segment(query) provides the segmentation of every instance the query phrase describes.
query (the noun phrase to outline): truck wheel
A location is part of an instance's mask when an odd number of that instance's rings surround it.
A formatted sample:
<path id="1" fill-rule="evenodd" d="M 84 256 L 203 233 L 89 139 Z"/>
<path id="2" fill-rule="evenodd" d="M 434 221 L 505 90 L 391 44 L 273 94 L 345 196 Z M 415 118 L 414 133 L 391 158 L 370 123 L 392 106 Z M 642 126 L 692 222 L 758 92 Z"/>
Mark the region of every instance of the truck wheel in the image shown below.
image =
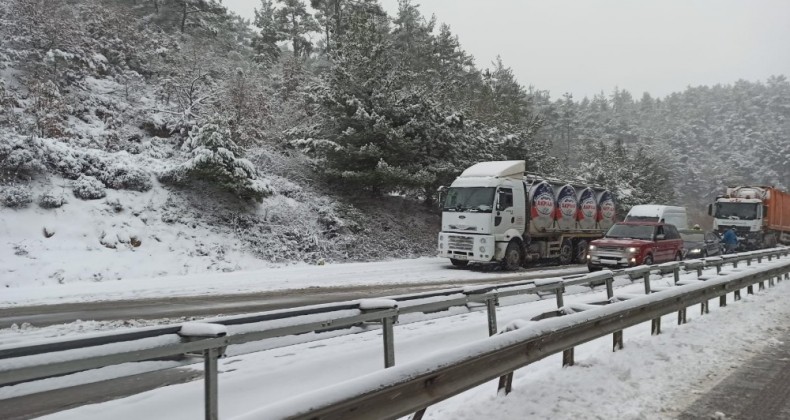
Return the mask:
<path id="1" fill-rule="evenodd" d="M 450 259 L 451 264 L 456 267 L 464 267 L 468 265 L 469 261 L 466 260 Z"/>
<path id="2" fill-rule="evenodd" d="M 586 240 L 579 240 L 576 246 L 575 263 L 580 264 L 585 264 L 587 261 L 588 246 L 590 246 Z"/>
<path id="3" fill-rule="evenodd" d="M 674 261 L 682 261 L 683 257 L 682 259 L 682 254 L 683 253 L 679 252 L 675 255 L 675 257 Z"/>
<path id="4" fill-rule="evenodd" d="M 521 265 L 522 257 L 521 247 L 519 245 L 517 241 L 511 241 L 508 245 L 505 252 L 504 257 L 502 261 L 502 266 L 504 269 L 509 271 L 518 270 Z"/>
<path id="5" fill-rule="evenodd" d="M 573 258 L 573 251 L 572 242 L 569 240 L 564 240 L 561 245 L 559 252 L 559 265 L 566 265 L 571 263 Z"/>
<path id="6" fill-rule="evenodd" d="M 592 266 L 593 265 L 588 265 L 588 271 L 590 272 L 594 272 L 601 271 L 602 269 L 602 267 Z"/>
<path id="7" fill-rule="evenodd" d="M 652 255 L 648 254 L 644 259 L 643 261 L 643 265 L 653 265 L 653 259 Z"/>

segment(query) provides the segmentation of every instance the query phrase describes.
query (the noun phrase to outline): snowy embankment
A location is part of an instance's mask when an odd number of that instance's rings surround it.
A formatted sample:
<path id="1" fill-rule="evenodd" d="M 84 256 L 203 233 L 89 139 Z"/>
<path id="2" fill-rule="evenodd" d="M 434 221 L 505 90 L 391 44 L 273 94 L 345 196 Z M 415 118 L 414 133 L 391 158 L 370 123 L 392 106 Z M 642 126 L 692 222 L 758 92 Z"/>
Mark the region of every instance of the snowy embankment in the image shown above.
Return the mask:
<path id="1" fill-rule="evenodd" d="M 495 382 L 478 387 L 430 408 L 426 414 L 432 419 L 519 418 L 672 418 L 694 399 L 696 394 L 703 393 L 742 361 L 774 342 L 778 331 L 786 331 L 790 307 L 784 304 L 790 296 L 790 283 L 782 282 L 775 288 L 747 295 L 723 309 L 711 304 L 710 315 L 700 316 L 697 306 L 688 311 L 689 324 L 677 326 L 675 313 L 663 319 L 663 335 L 652 337 L 649 322 L 624 331 L 625 350 L 611 353 L 611 337 L 604 337 L 576 348 L 576 366 L 562 369 L 559 354 L 542 360 L 516 372 L 513 393 L 505 397 L 495 395 Z M 230 418 L 298 394 L 328 387 L 382 368 L 381 334 L 374 331 L 221 359 L 219 385 L 221 418 Z M 202 382 L 193 382 L 159 389 L 123 399 L 74 409 L 49 416 L 58 419 L 87 419 L 112 417 L 119 420 L 143 417 L 178 419 L 199 418 L 202 414 Z M 396 326 L 396 364 L 413 362 L 476 340 L 485 340 L 487 335 L 485 312 L 471 313 Z M 498 309 L 500 326 L 555 308 L 553 299 Z M 567 296 L 567 304 L 599 300 L 605 294 L 600 292 Z M 638 294 L 644 287 L 637 283 L 620 288 L 619 292 Z M 654 286 L 664 285 L 671 280 L 655 279 Z"/>

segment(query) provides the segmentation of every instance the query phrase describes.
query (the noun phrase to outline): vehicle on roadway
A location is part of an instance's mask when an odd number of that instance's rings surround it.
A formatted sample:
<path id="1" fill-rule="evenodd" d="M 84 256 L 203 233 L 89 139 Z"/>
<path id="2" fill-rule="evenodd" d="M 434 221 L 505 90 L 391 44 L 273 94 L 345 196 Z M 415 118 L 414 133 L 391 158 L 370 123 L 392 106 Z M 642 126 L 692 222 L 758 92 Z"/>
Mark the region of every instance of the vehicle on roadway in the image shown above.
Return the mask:
<path id="1" fill-rule="evenodd" d="M 701 230 L 678 230 L 684 242 L 684 259 L 705 258 L 705 257 L 722 255 L 724 252 L 724 246 L 720 237 L 716 232 L 710 231 L 706 232 Z"/>
<path id="2" fill-rule="evenodd" d="M 780 243 L 790 245 L 790 194 L 774 187 L 766 186 L 734 186 L 727 188 L 725 194 L 717 197 L 714 202 L 708 206 L 708 214 L 713 216 L 713 230 L 721 234 L 730 228 L 734 228 L 739 240 L 739 249 L 750 250 L 773 247 Z"/>
<path id="3" fill-rule="evenodd" d="M 569 182 L 526 173 L 524 160 L 481 162 L 468 168 L 443 192 L 447 195 L 443 202 L 441 231 L 438 235 L 438 256 L 449 258 L 453 266 L 464 266 L 471 262 L 483 263 L 499 262 L 507 269 L 516 269 L 534 261 L 550 259 L 564 264 L 585 262 L 589 241 L 600 238 L 614 222 L 616 213 L 614 195 L 603 188 L 578 181 Z"/>
<path id="4" fill-rule="evenodd" d="M 688 228 L 688 222 L 686 209 L 684 207 L 652 204 L 636 205 L 631 208 L 623 221 L 630 222 L 651 222 L 673 224 L 678 230 L 683 230 Z"/>
<path id="5" fill-rule="evenodd" d="M 682 260 L 684 243 L 676 227 L 672 224 L 649 222 L 621 222 L 613 225 L 603 238 L 591 242 L 587 258 L 588 271 L 597 271 L 603 268 L 619 268 L 635 266 L 644 264 L 649 265 L 676 260 Z"/>

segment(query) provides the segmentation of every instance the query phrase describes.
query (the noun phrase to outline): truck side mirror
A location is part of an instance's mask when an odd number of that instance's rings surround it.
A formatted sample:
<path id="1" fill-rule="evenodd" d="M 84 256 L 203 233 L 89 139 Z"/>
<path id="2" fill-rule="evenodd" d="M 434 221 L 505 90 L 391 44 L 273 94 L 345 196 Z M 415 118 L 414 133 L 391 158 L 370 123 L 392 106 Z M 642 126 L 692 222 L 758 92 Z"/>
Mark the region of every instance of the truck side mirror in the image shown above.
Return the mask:
<path id="1" fill-rule="evenodd" d="M 713 216 L 713 204 L 708 204 L 707 210 L 707 214 L 710 216 Z"/>
<path id="2" fill-rule="evenodd" d="M 442 209 L 443 205 L 443 199 L 447 189 L 445 186 L 439 186 L 437 190 L 437 207 Z"/>

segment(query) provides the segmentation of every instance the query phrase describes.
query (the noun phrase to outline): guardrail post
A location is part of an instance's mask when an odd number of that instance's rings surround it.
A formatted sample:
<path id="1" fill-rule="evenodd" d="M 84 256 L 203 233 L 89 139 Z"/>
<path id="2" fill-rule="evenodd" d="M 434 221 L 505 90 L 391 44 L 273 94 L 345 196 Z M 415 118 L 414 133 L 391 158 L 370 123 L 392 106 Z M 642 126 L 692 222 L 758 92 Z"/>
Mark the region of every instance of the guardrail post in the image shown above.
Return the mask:
<path id="1" fill-rule="evenodd" d="M 716 265 L 716 269 L 717 275 L 721 273 L 722 267 L 721 269 L 721 265 L 723 264 L 719 263 L 717 264 Z"/>
<path id="2" fill-rule="evenodd" d="M 739 301 L 741 298 L 740 289 L 733 291 L 734 299 L 734 301 Z"/>
<path id="3" fill-rule="evenodd" d="M 701 315 L 708 314 L 709 312 L 709 302 L 710 301 L 706 300 L 701 303 Z"/>
<path id="4" fill-rule="evenodd" d="M 487 316 L 489 335 L 490 336 L 497 334 L 498 330 L 496 314 L 496 297 L 492 297 L 486 300 L 487 312 Z M 562 299 L 559 296 L 558 299 Z"/>
<path id="5" fill-rule="evenodd" d="M 621 330 L 613 333 L 613 352 L 623 349 L 623 331 Z"/>
<path id="6" fill-rule="evenodd" d="M 747 265 L 747 266 L 751 266 L 752 262 L 752 257 L 747 257 L 746 261 Z"/>
<path id="7" fill-rule="evenodd" d="M 574 365 L 574 349 L 572 346 L 572 348 L 564 350 L 563 353 L 563 367 L 572 366 Z"/>
<path id="8" fill-rule="evenodd" d="M 661 332 L 661 318 L 659 317 L 660 318 L 656 318 L 651 321 L 651 335 L 659 335 Z"/>
<path id="9" fill-rule="evenodd" d="M 386 317 L 382 319 L 384 354 L 384 359 L 385 369 L 395 365 L 394 340 L 394 318 L 390 317 Z"/>
<path id="10" fill-rule="evenodd" d="M 679 266 L 677 266 L 673 268 L 674 284 L 675 282 L 676 286 L 680 279 L 680 270 Z"/>
<path id="11" fill-rule="evenodd" d="M 205 417 L 206 420 L 218 420 L 218 365 L 217 360 L 219 356 L 217 348 L 211 348 L 204 352 L 204 387 Z"/>
<path id="12" fill-rule="evenodd" d="M 733 262 L 733 268 L 738 268 L 738 261 L 737 259 L 733 259 L 732 264 Z"/>
<path id="13" fill-rule="evenodd" d="M 764 280 L 761 280 L 758 284 L 758 290 L 763 290 L 765 289 L 765 285 Z"/>
<path id="14" fill-rule="evenodd" d="M 607 295 L 607 299 L 610 303 L 614 296 L 613 289 L 613 277 L 610 277 L 605 280 Z"/>
<path id="15" fill-rule="evenodd" d="M 747 294 L 752 295 L 754 294 L 753 289 L 753 285 L 749 285 L 748 287 L 747 285 Z"/>
<path id="16" fill-rule="evenodd" d="M 762 263 L 762 255 L 758 255 L 757 257 L 757 261 L 758 263 Z"/>
<path id="17" fill-rule="evenodd" d="M 426 407 L 412 414 L 409 418 L 409 420 L 421 420 L 423 417 L 427 409 L 427 407 Z"/>
<path id="18" fill-rule="evenodd" d="M 556 297 L 557 307 L 559 311 L 564 305 L 564 295 L 563 297 L 564 290 L 564 286 L 560 288 L 559 288 L 555 291 Z"/>
<path id="19" fill-rule="evenodd" d="M 218 420 L 218 359 L 225 353 L 225 346 L 208 348 L 202 351 L 202 356 L 204 360 L 204 411 L 206 420 Z M 187 342 L 224 337 L 227 335 L 227 327 L 219 324 L 201 323 L 184 323 L 178 333 Z"/>
<path id="20" fill-rule="evenodd" d="M 720 296 L 720 301 L 719 303 L 720 307 L 726 307 L 727 304 L 726 295 L 727 297 L 726 293 Z"/>
<path id="21" fill-rule="evenodd" d="M 768 261 L 772 261 L 773 254 L 771 253 L 770 253 L 767 255 Z"/>
<path id="22" fill-rule="evenodd" d="M 650 279 L 650 272 L 648 269 L 643 275 L 643 279 L 645 291 L 645 294 L 650 294 L 651 292 Z"/>
<path id="23" fill-rule="evenodd" d="M 512 390 L 513 371 L 509 373 L 504 375 L 499 378 L 498 393 L 504 393 L 504 395 L 509 394 Z"/>
<path id="24" fill-rule="evenodd" d="M 684 324 L 687 322 L 687 318 L 686 314 L 687 310 L 688 309 L 684 308 L 678 311 L 678 325 Z"/>

